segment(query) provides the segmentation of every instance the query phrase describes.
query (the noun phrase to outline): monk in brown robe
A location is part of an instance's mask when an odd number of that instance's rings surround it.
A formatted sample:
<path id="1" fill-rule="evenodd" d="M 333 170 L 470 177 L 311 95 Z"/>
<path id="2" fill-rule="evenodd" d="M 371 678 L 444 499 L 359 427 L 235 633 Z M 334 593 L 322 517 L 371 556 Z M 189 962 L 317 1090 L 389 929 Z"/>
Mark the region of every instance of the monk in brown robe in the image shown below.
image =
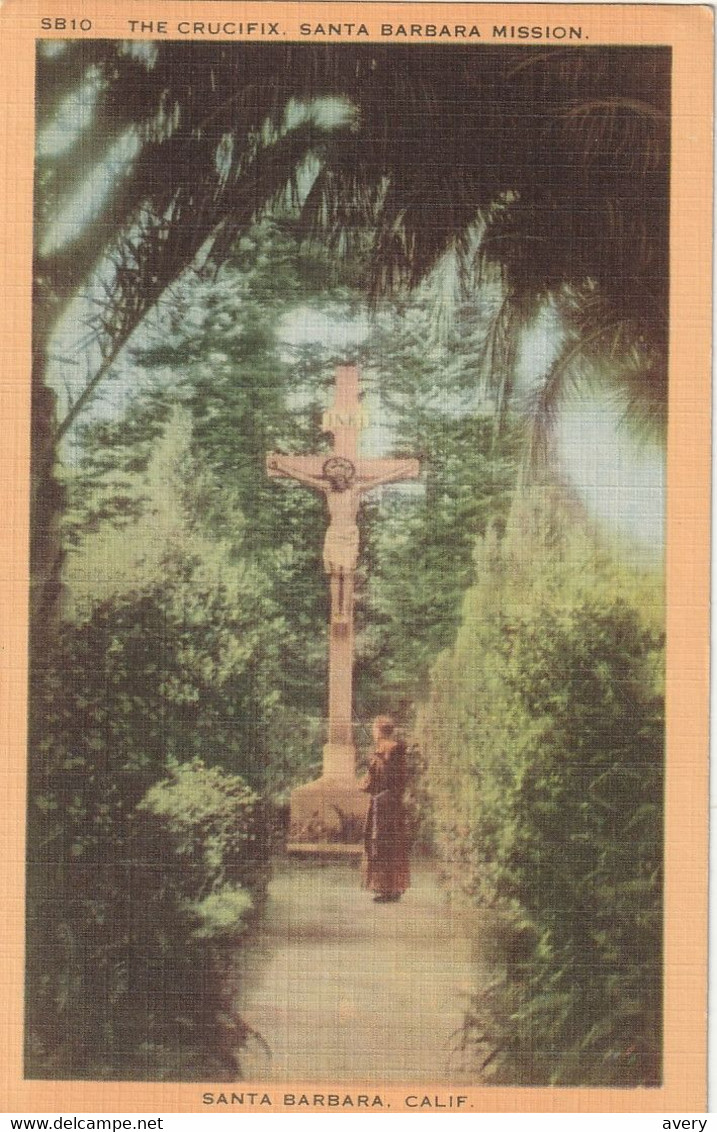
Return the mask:
<path id="1" fill-rule="evenodd" d="M 393 902 L 399 899 L 410 883 L 408 841 L 403 796 L 407 780 L 406 752 L 404 743 L 395 736 L 395 724 L 389 716 L 378 716 L 373 727 L 374 749 L 370 758 L 368 773 L 361 786 L 371 797 L 365 828 L 363 885 L 377 894 L 374 899 L 378 902 Z"/>

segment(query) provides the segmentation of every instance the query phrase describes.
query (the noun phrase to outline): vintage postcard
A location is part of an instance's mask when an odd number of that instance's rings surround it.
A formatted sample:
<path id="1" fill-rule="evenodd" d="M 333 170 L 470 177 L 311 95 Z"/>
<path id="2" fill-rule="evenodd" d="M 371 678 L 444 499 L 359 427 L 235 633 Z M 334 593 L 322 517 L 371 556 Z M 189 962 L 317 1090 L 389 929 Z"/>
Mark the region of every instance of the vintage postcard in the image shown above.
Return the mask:
<path id="1" fill-rule="evenodd" d="M 706 1108 L 708 641 L 713 10 L 699 5 L 340 3 L 6 0 L 0 12 L 2 163 L 3 691 L 5 915 L 3 919 L 2 1104 L 10 1112 L 700 1112 Z"/>

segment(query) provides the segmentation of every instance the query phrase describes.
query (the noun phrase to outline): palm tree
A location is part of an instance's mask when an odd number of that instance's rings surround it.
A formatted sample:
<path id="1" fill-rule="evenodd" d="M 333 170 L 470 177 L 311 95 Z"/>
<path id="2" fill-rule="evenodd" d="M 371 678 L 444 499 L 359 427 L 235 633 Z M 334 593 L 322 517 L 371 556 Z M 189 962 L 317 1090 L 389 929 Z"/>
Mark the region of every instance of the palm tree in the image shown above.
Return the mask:
<path id="1" fill-rule="evenodd" d="M 501 406 L 511 397 L 518 337 L 540 309 L 551 303 L 564 323 L 563 347 L 536 395 L 536 418 L 547 421 L 562 390 L 580 366 L 609 366 L 628 390 L 634 414 L 663 420 L 666 398 L 669 143 L 669 53 L 666 49 L 277 44 L 242 45 L 165 42 L 140 46 L 98 41 L 69 43 L 38 60 L 38 132 L 43 138 L 81 89 L 92 108 L 60 153 L 51 144 L 39 153 L 37 175 L 33 502 L 34 622 L 42 624 L 56 597 L 60 557 L 55 518 L 63 503 L 52 473 L 58 442 L 85 406 L 135 329 L 176 279 L 196 262 L 220 264 L 239 235 L 263 210 L 299 208 L 309 234 L 323 238 L 340 254 L 366 253 L 366 288 L 374 296 L 421 283 L 449 252 L 467 287 L 499 277 L 502 300 L 485 347 L 484 370 Z M 59 422 L 46 380 L 50 337 L 73 300 L 85 292 L 97 310 L 89 328 L 97 360 L 84 392 Z M 65 237 L 57 219 L 77 189 L 77 167 L 103 182 L 84 221 Z M 106 172 L 113 162 L 117 173 L 108 185 Z"/>
<path id="2" fill-rule="evenodd" d="M 565 380 L 582 364 L 610 363 L 627 386 L 633 411 L 661 424 L 665 414 L 668 283 L 669 54 L 665 51 L 476 48 L 427 51 L 418 62 L 414 48 L 365 52 L 362 69 L 357 62 L 349 96 L 360 109 L 359 129 L 326 139 L 321 170 L 304 207 L 306 218 L 340 245 L 353 224 L 368 225 L 373 234 L 368 283 L 374 294 L 420 283 L 450 249 L 467 283 L 474 288 L 493 273 L 501 276 L 503 300 L 486 343 L 488 375 L 502 401 L 510 394 L 517 336 L 539 309 L 551 302 L 565 325 L 564 345 L 540 391 L 535 412 L 549 413 Z"/>

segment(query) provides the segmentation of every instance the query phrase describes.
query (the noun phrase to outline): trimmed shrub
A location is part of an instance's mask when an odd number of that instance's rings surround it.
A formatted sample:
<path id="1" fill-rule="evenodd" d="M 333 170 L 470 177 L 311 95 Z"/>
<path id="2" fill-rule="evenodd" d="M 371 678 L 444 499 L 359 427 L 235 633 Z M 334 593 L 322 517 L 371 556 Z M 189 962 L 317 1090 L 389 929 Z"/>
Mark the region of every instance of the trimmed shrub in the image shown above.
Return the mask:
<path id="1" fill-rule="evenodd" d="M 664 749 L 662 606 L 659 578 L 626 577 L 576 542 L 520 557 L 509 546 L 483 542 L 480 581 L 466 599 L 464 623 L 455 648 L 435 668 L 431 700 L 422 722 L 425 791 L 432 803 L 435 835 L 442 861 L 480 911 L 477 929 L 498 972 L 495 981 L 473 1004 L 462 1036 L 489 1079 L 520 1084 L 647 1085 L 659 1083 L 661 1070 L 662 860 Z"/>

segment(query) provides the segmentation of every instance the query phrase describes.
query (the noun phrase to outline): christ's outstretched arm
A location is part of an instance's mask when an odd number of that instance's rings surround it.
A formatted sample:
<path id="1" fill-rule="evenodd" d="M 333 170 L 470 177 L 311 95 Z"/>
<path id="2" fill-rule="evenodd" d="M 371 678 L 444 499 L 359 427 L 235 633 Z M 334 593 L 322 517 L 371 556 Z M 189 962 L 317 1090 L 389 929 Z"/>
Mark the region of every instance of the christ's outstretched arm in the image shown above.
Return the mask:
<path id="1" fill-rule="evenodd" d="M 268 474 L 272 477 L 285 477 L 294 479 L 306 485 L 325 492 L 330 489 L 330 485 L 323 474 L 323 458 L 299 456 L 289 456 L 278 453 L 272 453 L 267 456 L 266 464 Z"/>
<path id="2" fill-rule="evenodd" d="M 355 485 L 358 490 L 362 492 L 368 491 L 375 487 L 393 482 L 417 478 L 420 474 L 420 462 L 415 459 L 398 459 L 378 462 L 379 466 L 367 474 L 361 473 Z"/>

